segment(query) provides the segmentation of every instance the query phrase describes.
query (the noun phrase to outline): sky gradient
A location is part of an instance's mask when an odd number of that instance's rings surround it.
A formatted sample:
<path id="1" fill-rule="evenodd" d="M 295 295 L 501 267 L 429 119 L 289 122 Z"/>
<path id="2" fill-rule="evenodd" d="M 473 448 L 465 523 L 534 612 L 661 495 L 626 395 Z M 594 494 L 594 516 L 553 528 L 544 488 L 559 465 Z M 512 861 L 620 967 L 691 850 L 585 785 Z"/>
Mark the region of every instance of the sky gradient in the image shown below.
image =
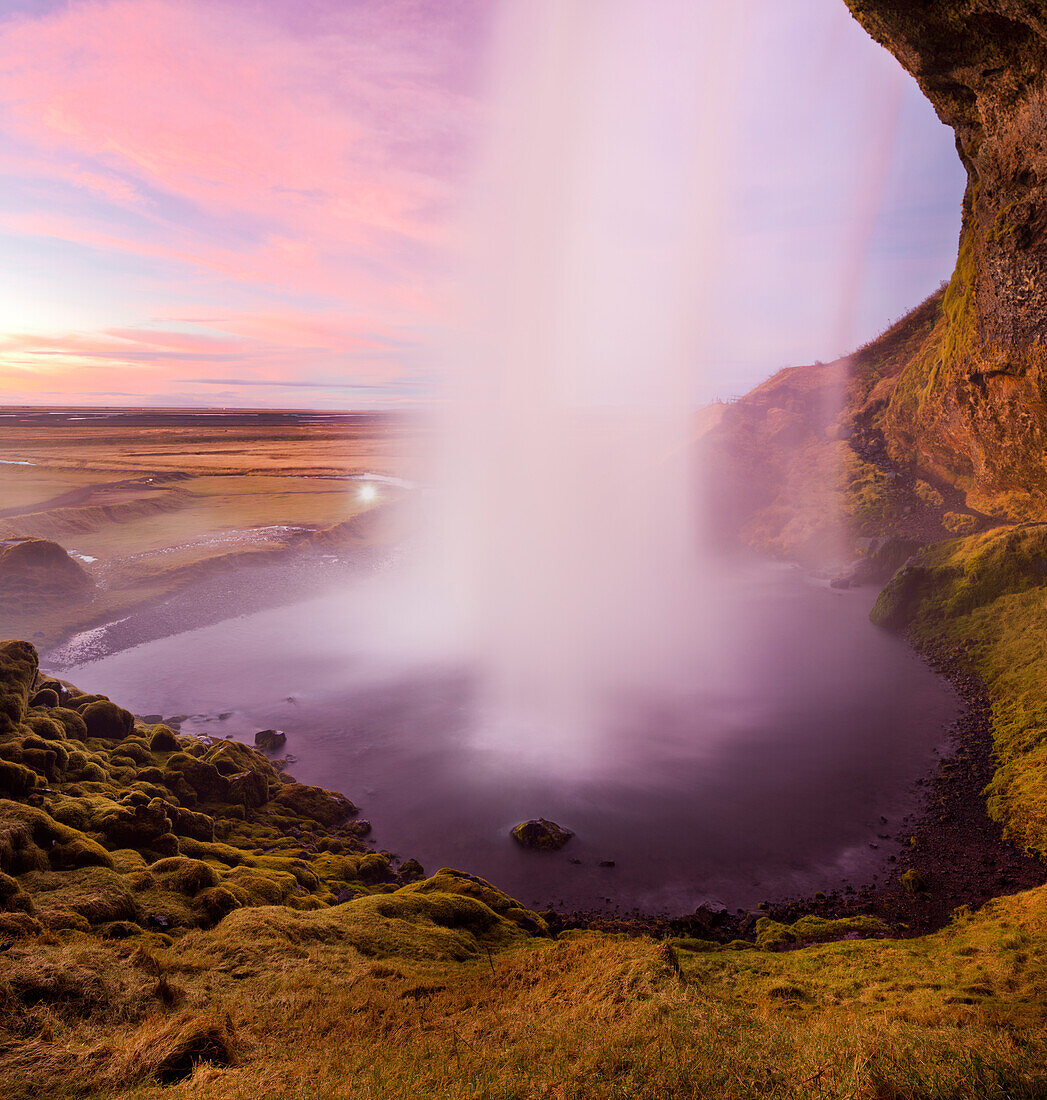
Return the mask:
<path id="1" fill-rule="evenodd" d="M 0 4 L 0 400 L 6 403 L 199 405 L 338 408 L 401 407 L 431 395 L 434 351 L 446 341 L 462 209 L 488 117 L 485 67 L 497 0 L 73 0 Z M 752 0 L 743 40 L 725 45 L 736 54 L 730 143 L 709 153 L 711 169 L 725 174 L 724 240 L 713 325 L 704 342 L 699 399 L 742 393 L 779 366 L 832 357 L 873 336 L 947 277 L 954 261 L 964 178 L 948 131 L 895 61 L 866 37 L 839 0 Z"/>

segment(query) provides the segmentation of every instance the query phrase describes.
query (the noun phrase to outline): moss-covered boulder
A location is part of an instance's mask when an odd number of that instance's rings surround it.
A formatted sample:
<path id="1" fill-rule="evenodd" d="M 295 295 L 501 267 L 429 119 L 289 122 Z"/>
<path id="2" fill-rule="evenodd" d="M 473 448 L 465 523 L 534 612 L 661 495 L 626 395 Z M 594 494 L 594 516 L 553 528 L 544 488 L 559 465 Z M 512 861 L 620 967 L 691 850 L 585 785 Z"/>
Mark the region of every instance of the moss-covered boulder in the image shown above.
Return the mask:
<path id="1" fill-rule="evenodd" d="M 564 847 L 574 834 L 556 823 L 543 818 L 538 818 L 521 823 L 512 829 L 511 836 L 522 846 L 531 850 L 550 851 L 558 850 Z"/>
<path id="2" fill-rule="evenodd" d="M 88 737 L 106 740 L 120 740 L 130 735 L 134 729 L 134 718 L 131 713 L 106 699 L 91 701 L 78 710 L 85 723 Z"/>
<path id="3" fill-rule="evenodd" d="M 286 733 L 275 729 L 266 729 L 256 733 L 254 737 L 254 743 L 257 748 L 265 752 L 272 753 L 280 750 L 286 743 Z"/>
<path id="4" fill-rule="evenodd" d="M 357 807 L 342 795 L 319 788 L 292 782 L 281 786 L 275 797 L 275 803 L 283 812 L 310 819 L 324 825 L 334 826 L 342 823 L 359 812 Z"/>

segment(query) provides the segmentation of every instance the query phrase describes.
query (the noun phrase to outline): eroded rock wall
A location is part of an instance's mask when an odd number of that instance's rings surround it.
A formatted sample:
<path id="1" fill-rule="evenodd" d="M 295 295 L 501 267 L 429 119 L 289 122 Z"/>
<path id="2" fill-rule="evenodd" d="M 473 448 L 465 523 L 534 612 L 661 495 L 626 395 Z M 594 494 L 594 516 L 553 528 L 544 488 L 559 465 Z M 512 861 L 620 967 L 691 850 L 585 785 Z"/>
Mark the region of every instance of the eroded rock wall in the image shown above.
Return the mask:
<path id="1" fill-rule="evenodd" d="M 943 121 L 955 129 L 958 153 L 968 172 L 959 258 L 938 325 L 897 383 L 883 422 L 890 449 L 898 461 L 909 461 L 965 490 L 973 507 L 1003 515 L 1028 518 L 1047 515 L 1047 378 L 1043 340 L 1047 321 L 1047 8 L 1030 0 L 846 0 L 855 18 L 911 72 Z"/>

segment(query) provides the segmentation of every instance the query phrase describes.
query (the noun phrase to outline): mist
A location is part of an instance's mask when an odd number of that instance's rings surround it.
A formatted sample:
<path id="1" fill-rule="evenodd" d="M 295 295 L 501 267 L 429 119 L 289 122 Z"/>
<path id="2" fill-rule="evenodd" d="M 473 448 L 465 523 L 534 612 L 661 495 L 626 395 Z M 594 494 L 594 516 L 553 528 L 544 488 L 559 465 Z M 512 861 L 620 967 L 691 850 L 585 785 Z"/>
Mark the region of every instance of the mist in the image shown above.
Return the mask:
<path id="1" fill-rule="evenodd" d="M 589 736 L 628 695 L 678 683 L 702 615 L 701 509 L 693 437 L 706 304 L 719 253 L 724 128 L 730 117 L 723 48 L 737 37 L 745 6 L 705 11 L 690 3 L 614 0 L 594 19 L 590 4 L 550 2 L 504 6 L 493 52 L 488 134 L 462 229 L 467 257 L 461 291 L 462 341 L 447 351 L 445 381 L 435 425 L 437 447 L 423 568 L 452 646 L 465 654 L 477 677 L 485 728 L 561 744 Z"/>

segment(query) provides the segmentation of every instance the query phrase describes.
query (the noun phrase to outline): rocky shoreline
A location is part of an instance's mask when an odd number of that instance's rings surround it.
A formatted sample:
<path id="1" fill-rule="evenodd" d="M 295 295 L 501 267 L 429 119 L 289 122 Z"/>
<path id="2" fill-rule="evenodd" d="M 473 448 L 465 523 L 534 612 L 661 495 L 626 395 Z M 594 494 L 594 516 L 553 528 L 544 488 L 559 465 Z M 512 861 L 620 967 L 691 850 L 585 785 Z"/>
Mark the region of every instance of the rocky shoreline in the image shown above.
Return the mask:
<path id="1" fill-rule="evenodd" d="M 922 805 L 884 837 L 902 844 L 900 853 L 884 857 L 872 881 L 861 883 L 842 881 L 837 889 L 811 896 L 771 900 L 754 910 L 716 910 L 700 905 L 694 914 L 621 916 L 598 912 L 560 912 L 549 910 L 542 913 L 552 932 L 581 929 L 663 937 L 691 937 L 722 944 L 751 938 L 761 917 L 786 926 L 810 915 L 825 920 L 847 920 L 870 915 L 884 922 L 884 935 L 909 937 L 927 934 L 945 926 L 959 907 L 977 909 L 993 898 L 1047 883 L 1047 862 L 1028 854 L 1004 836 L 1001 826 L 989 817 L 983 792 L 994 772 L 991 704 L 983 684 L 971 671 L 963 653 L 939 643 L 924 646 L 911 636 L 909 641 L 938 674 L 946 678 L 959 695 L 964 709 L 949 731 L 949 749 L 932 773 L 918 780 Z"/>

